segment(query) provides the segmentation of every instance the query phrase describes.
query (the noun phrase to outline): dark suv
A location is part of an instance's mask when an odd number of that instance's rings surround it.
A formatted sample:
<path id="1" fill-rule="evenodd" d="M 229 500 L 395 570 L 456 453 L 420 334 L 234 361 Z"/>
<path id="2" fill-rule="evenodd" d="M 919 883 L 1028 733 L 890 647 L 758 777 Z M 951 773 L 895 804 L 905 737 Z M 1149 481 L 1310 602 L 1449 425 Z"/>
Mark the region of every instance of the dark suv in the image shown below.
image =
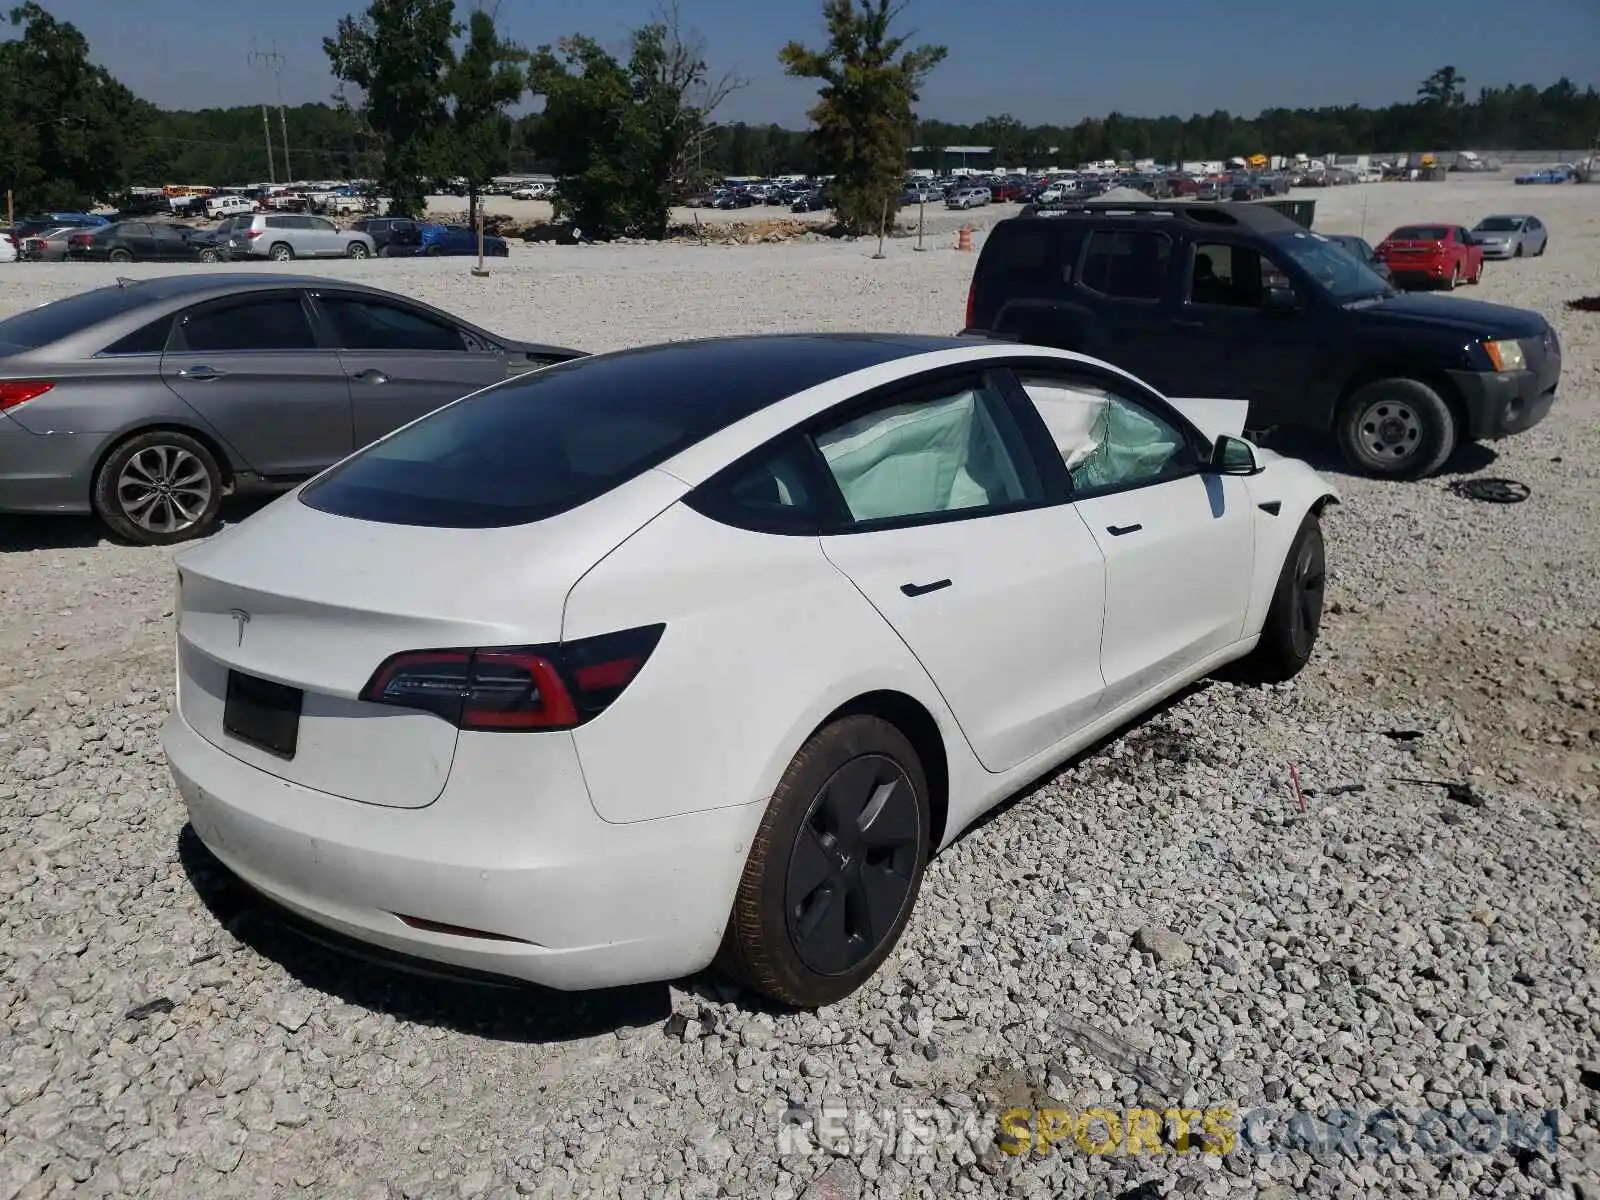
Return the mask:
<path id="1" fill-rule="evenodd" d="M 420 230 L 417 222 L 407 218 L 371 217 L 355 221 L 350 228 L 367 234 L 372 238 L 378 255 L 382 257 L 413 256 L 420 251 Z"/>
<path id="2" fill-rule="evenodd" d="M 1560 345 L 1548 322 L 1535 312 L 1444 296 L 1401 294 L 1331 239 L 1312 232 L 1270 206 L 1250 203 L 1102 203 L 1030 208 L 992 227 L 978 261 L 968 298 L 967 332 L 1077 350 L 1120 366 L 1171 395 L 1249 400 L 1249 428 L 1298 427 L 1332 435 L 1354 466 L 1376 475 L 1419 478 L 1440 468 L 1461 440 L 1501 438 L 1528 429 L 1549 413 L 1560 374 Z"/>

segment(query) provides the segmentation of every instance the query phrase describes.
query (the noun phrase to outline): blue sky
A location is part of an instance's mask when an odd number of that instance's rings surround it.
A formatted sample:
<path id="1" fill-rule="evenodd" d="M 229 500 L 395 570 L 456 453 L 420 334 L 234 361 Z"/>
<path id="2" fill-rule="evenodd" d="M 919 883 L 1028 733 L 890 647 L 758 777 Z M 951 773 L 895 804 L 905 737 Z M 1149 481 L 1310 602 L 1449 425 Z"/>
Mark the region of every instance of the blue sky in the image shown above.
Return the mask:
<path id="1" fill-rule="evenodd" d="M 1469 94 L 1481 85 L 1530 82 L 1544 86 L 1565 74 L 1581 85 L 1600 84 L 1600 0 L 1115 0 L 912 0 L 905 22 L 925 40 L 947 44 L 951 54 L 926 87 L 920 115 L 962 123 L 1007 111 L 1025 121 L 1063 123 L 1116 110 L 1139 116 L 1227 109 L 1245 116 L 1272 105 L 1381 104 L 1413 98 L 1418 82 L 1441 64 L 1452 63 L 1465 75 Z M 273 99 L 271 78 L 252 71 L 246 60 L 252 44 L 284 55 L 283 87 L 287 102 L 326 99 L 333 87 L 320 41 L 358 0 L 245 0 L 218 4 L 195 0 L 45 0 L 46 8 L 84 31 L 98 60 L 142 96 L 168 107 L 228 106 Z M 782 76 L 774 55 L 787 39 L 821 42 L 820 0 L 678 0 L 687 25 L 705 34 L 713 68 L 736 71 L 751 82 L 718 113 L 721 119 L 801 125 L 814 88 Z M 656 8 L 655 0 L 504 0 L 500 15 L 509 35 L 531 46 L 579 31 L 617 45 Z"/>

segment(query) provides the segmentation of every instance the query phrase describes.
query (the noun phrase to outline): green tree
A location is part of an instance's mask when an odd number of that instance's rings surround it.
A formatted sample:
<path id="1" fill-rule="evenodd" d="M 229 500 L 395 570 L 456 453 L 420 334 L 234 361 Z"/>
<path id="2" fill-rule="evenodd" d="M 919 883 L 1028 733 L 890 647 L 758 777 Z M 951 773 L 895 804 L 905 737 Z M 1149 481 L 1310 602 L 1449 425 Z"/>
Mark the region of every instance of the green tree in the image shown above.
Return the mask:
<path id="1" fill-rule="evenodd" d="M 925 76 L 947 56 L 946 47 L 929 44 L 906 50 L 908 38 L 890 34 L 890 25 L 905 7 L 894 0 L 825 0 L 823 11 L 828 33 L 827 46 L 817 51 L 791 41 L 778 54 L 789 76 L 821 80 L 818 101 L 810 113 L 819 150 L 834 178 L 830 188 L 833 209 L 842 231 L 854 235 L 879 231 L 886 212 L 892 218 L 908 167 L 908 152 L 916 131 L 914 108 Z"/>
<path id="2" fill-rule="evenodd" d="M 462 31 L 454 19 L 454 0 L 373 0 L 363 16 L 340 18 L 336 36 L 322 42 L 335 77 L 363 91 L 361 114 L 379 141 L 382 153 L 379 187 L 390 199 L 391 214 L 420 217 L 425 209 L 425 184 L 449 163 L 447 81 L 456 62 L 451 41 Z"/>
<path id="3" fill-rule="evenodd" d="M 43 209 L 79 209 L 113 197 L 127 187 L 129 170 L 139 150 L 136 139 L 154 110 L 89 59 L 89 43 L 75 26 L 58 20 L 31 1 L 9 11 L 9 23 L 22 34 L 0 44 L 0 188 L 9 189 L 19 213 Z"/>
<path id="4" fill-rule="evenodd" d="M 470 222 L 476 222 L 480 190 L 498 171 L 507 170 L 511 123 L 507 109 L 521 98 L 528 84 L 522 64 L 529 57 L 524 49 L 499 37 L 493 17 L 482 9 L 475 9 L 469 18 L 466 43 L 447 76 L 446 87 L 453 106 L 450 133 L 450 162 L 455 172 L 466 179 Z"/>
<path id="5" fill-rule="evenodd" d="M 1419 86 L 1417 95 L 1425 103 L 1434 104 L 1445 107 L 1459 107 L 1465 103 L 1464 90 L 1465 78 L 1459 74 L 1455 66 L 1445 65 L 1434 72 Z"/>
<path id="6" fill-rule="evenodd" d="M 721 96 L 707 85 L 706 66 L 695 44 L 678 36 L 671 25 L 657 22 L 633 32 L 629 62 L 622 64 L 591 38 L 574 36 L 537 51 L 528 70 L 531 91 L 545 100 L 545 111 L 533 134 L 534 147 L 562 179 L 555 206 L 558 216 L 569 220 L 587 237 L 605 241 L 618 236 L 663 237 L 675 189 L 691 168 L 690 156 L 709 112 Z"/>

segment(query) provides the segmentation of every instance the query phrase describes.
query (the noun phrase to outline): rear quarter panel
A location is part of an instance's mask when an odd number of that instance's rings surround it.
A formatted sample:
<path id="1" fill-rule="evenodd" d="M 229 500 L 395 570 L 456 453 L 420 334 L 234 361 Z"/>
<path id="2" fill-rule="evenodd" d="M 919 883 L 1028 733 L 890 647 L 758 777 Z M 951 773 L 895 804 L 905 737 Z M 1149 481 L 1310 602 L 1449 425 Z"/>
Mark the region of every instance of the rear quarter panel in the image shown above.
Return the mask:
<path id="1" fill-rule="evenodd" d="M 906 693 L 924 705 L 940 726 L 950 764 L 952 795 L 981 790 L 976 781 L 982 775 L 926 672 L 855 588 L 824 558 L 817 538 L 756 533 L 723 525 L 677 503 L 588 572 L 569 595 L 563 625 L 563 641 L 664 621 L 667 630 L 640 674 L 609 710 L 573 733 L 596 812 L 609 822 L 634 822 L 770 798 L 798 748 L 832 711 L 864 693 L 885 689 Z"/>

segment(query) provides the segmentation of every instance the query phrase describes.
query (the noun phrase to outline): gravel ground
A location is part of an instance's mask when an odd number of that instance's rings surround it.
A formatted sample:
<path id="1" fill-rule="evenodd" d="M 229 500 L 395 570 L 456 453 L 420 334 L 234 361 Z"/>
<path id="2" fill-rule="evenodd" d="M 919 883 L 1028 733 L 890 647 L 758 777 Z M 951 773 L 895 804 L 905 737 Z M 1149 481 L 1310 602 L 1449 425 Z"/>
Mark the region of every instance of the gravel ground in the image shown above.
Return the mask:
<path id="1" fill-rule="evenodd" d="M 1379 236 L 1398 223 L 1533 208 L 1554 230 L 1546 258 L 1491 266 L 1473 296 L 1546 311 L 1566 343 L 1566 379 L 1554 414 L 1530 435 L 1463 453 L 1449 471 L 1514 476 L 1533 488 L 1529 502 L 1504 508 L 1458 498 L 1440 481 L 1394 485 L 1333 474 L 1347 501 L 1329 517 L 1330 609 L 1318 655 L 1299 681 L 1277 689 L 1201 686 L 1024 794 L 934 862 L 903 946 L 864 992 L 815 1016 L 773 1012 L 710 977 L 617 992 L 567 996 L 423 981 L 335 954 L 296 936 L 227 879 L 186 828 L 156 743 L 171 678 L 171 553 L 106 544 L 86 520 L 0 523 L 0 1196 L 629 1197 L 1081 1196 L 1600 1195 L 1600 586 L 1600 319 L 1561 306 L 1600 281 L 1600 188 L 1525 188 L 1471 180 L 1320 192 L 1318 228 Z M 597 349 L 696 334 L 805 328 L 949 331 L 959 326 L 972 261 L 942 232 L 928 251 L 835 242 L 749 247 L 519 248 L 481 281 L 464 261 L 332 263 L 318 270 L 383 283 L 514 334 Z M 1009 1156 L 994 1141 L 996 1114 L 1007 1105 L 1269 1109 L 1280 1134 L 1294 1111 L 1400 1109 L 1401 1143 L 1388 1151 L 1290 1148 L 1090 1155 L 1068 1138 L 1051 1155 Z M 1425 1110 L 1557 1118 L 1556 1146 L 1444 1155 L 1413 1127 Z M 2 312 L 108 281 L 113 269 L 29 264 L 3 268 Z M 1451 793 L 1407 778 L 1470 784 Z"/>

